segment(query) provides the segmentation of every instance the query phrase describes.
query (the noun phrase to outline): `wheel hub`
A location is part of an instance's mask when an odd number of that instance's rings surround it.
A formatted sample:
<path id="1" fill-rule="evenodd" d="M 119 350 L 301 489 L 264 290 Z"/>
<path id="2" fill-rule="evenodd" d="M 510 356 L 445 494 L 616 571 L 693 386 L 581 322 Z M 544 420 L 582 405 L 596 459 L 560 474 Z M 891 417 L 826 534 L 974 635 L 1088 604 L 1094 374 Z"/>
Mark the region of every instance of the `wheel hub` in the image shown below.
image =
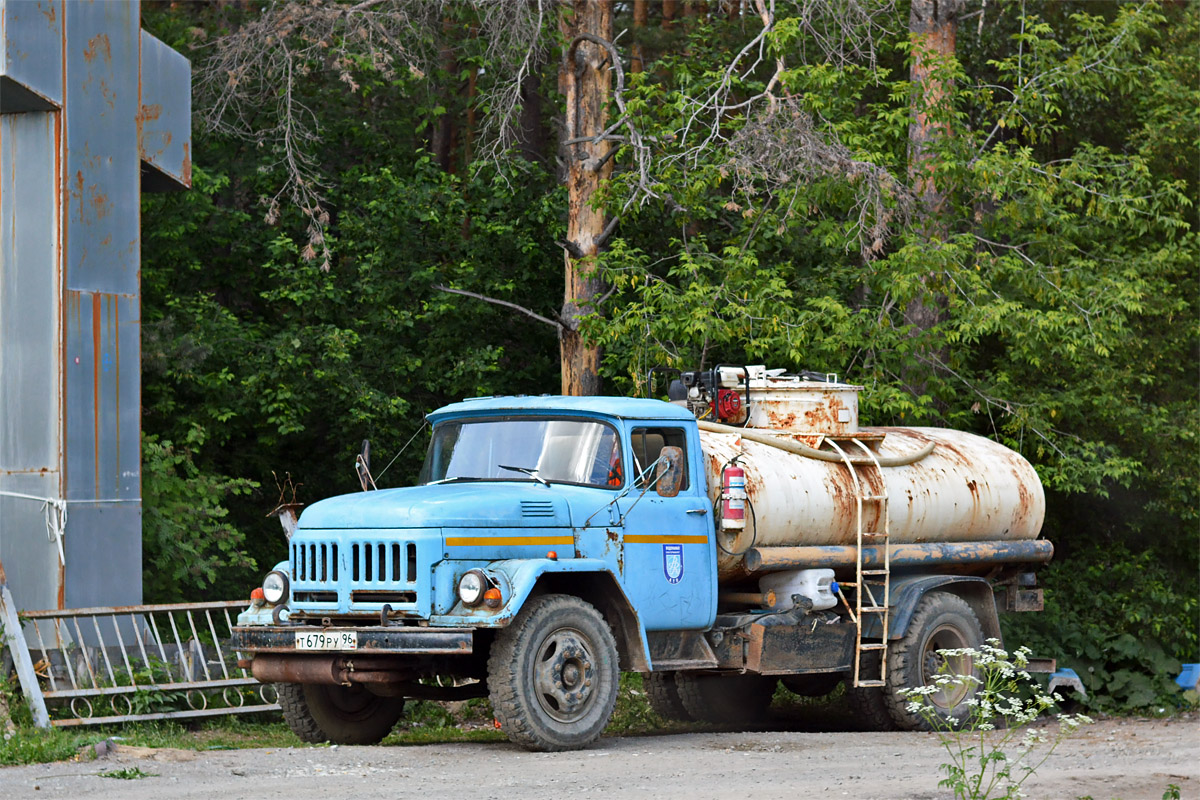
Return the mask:
<path id="1" fill-rule="evenodd" d="M 967 643 L 961 632 L 949 625 L 936 628 L 926 642 L 922 660 L 922 683 L 930 686 L 939 675 L 966 676 L 971 674 L 973 669 L 972 659 L 964 654 L 945 656 L 938 650 L 954 650 L 966 647 Z M 952 709 L 964 700 L 971 692 L 972 688 L 967 682 L 945 686 L 928 698 L 934 705 L 945 710 Z"/>
<path id="2" fill-rule="evenodd" d="M 534 669 L 534 678 L 538 700 L 547 714 L 560 721 L 569 722 L 576 718 L 585 710 L 593 696 L 594 671 L 593 658 L 587 643 L 574 631 L 557 631 L 548 636 L 544 642 Z"/>

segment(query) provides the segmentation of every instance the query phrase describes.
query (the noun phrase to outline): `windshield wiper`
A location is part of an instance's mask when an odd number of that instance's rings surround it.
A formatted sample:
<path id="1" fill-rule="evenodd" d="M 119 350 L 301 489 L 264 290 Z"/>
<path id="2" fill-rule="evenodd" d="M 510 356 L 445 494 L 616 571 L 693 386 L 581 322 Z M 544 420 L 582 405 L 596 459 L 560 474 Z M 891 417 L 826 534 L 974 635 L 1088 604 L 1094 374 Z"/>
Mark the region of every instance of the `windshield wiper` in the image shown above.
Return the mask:
<path id="1" fill-rule="evenodd" d="M 549 482 L 542 478 L 537 474 L 539 470 L 531 468 L 499 464 L 497 465 L 500 469 L 518 472 L 525 474 L 542 484 L 548 487 L 550 486 Z"/>
<path id="2" fill-rule="evenodd" d="M 479 481 L 484 479 L 479 477 L 469 476 L 454 476 L 428 482 L 426 485 L 435 485 L 452 482 L 457 482 L 461 481 L 465 482 L 470 481 Z"/>

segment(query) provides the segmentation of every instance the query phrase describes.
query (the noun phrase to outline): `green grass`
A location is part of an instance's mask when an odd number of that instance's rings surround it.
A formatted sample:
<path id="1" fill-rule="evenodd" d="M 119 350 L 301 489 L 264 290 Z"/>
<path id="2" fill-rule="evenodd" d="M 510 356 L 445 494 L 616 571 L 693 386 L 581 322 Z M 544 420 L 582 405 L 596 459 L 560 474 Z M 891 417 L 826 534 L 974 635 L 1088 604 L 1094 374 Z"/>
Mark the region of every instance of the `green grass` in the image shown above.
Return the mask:
<path id="1" fill-rule="evenodd" d="M 58 729 L 41 730 L 30 727 L 20 727 L 13 733 L 4 735 L 0 743 L 0 766 L 7 766 L 61 761 L 73 757 L 82 748 L 99 742 L 105 737 L 97 732 L 66 731 Z"/>

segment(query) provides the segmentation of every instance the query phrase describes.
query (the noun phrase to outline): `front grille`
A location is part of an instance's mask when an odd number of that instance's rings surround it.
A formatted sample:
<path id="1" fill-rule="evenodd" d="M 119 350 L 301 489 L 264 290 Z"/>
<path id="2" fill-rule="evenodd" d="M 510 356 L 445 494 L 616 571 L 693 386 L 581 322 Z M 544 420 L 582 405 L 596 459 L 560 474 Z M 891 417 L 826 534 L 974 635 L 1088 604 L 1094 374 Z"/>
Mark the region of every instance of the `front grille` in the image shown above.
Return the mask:
<path id="1" fill-rule="evenodd" d="M 365 582 L 412 582 L 416 580 L 417 569 L 416 544 L 411 542 L 404 545 L 393 543 L 376 542 L 351 544 L 351 578 L 354 583 Z"/>
<path id="2" fill-rule="evenodd" d="M 401 603 L 408 604 L 416 602 L 416 592 L 412 591 L 355 590 L 351 592 L 351 601 L 357 603 Z"/>
<path id="3" fill-rule="evenodd" d="M 297 591 L 293 593 L 293 601 L 297 603 L 337 603 L 337 593 L 332 591 L 325 592 L 321 591 L 315 591 L 307 592 Z"/>
<path id="4" fill-rule="evenodd" d="M 339 566 L 338 557 L 338 544 L 334 542 L 313 543 L 307 542 L 292 545 L 293 582 L 337 582 Z"/>
<path id="5" fill-rule="evenodd" d="M 292 602 L 298 612 L 326 613 L 336 610 L 341 613 L 375 613 L 386 603 L 399 612 L 418 613 L 421 597 L 427 605 L 430 590 L 432 558 L 440 544 L 440 535 L 433 531 L 404 530 L 395 529 L 385 532 L 363 532 L 354 537 L 343 535 L 336 540 L 316 538 L 321 531 L 297 531 L 290 546 L 292 576 Z M 426 563 L 419 565 L 420 549 L 417 544 L 427 535 L 431 540 L 424 546 Z M 419 541 L 406 541 L 411 536 Z"/>

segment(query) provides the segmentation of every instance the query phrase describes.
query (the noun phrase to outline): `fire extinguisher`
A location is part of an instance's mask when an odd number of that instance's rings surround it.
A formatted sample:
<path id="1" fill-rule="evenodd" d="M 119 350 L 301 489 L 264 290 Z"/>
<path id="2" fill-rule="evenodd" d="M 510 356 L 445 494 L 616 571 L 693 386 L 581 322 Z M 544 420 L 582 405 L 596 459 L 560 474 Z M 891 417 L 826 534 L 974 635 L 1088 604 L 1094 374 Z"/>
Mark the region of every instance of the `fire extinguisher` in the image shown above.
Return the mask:
<path id="1" fill-rule="evenodd" d="M 745 509 L 747 496 L 745 488 L 745 471 L 737 464 L 736 457 L 722 470 L 721 521 L 722 530 L 739 530 L 745 528 Z"/>

